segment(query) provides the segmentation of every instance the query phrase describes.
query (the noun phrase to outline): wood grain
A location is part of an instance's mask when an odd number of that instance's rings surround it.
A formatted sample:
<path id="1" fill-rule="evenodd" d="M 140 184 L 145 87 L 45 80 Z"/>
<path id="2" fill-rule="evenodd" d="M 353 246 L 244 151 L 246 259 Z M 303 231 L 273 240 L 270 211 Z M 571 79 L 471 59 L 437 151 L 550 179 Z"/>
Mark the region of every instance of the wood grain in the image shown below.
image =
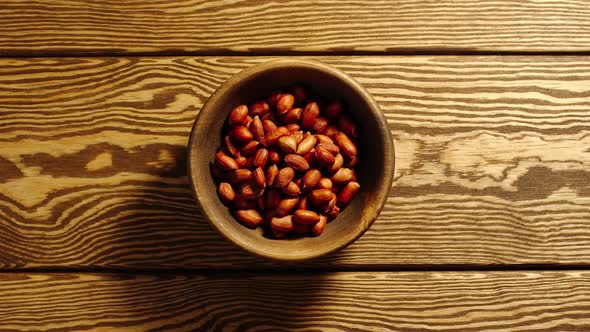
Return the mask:
<path id="1" fill-rule="evenodd" d="M 584 57 L 320 57 L 358 79 L 374 96 L 386 114 L 396 145 L 396 179 L 388 202 L 374 226 L 350 248 L 309 265 L 328 268 L 452 265 L 539 264 L 587 264 L 590 256 L 590 148 L 590 62 Z M 45 58 L 0 60 L 0 265 L 3 269 L 37 267 L 213 268 L 255 268 L 261 261 L 233 248 L 213 232 L 195 208 L 186 179 L 185 154 L 189 129 L 201 105 L 218 85 L 241 69 L 269 58 L 228 57 L 158 58 Z"/>
<path id="2" fill-rule="evenodd" d="M 539 0 L 535 1 L 507 0 L 429 1 L 415 0 L 393 1 L 352 1 L 324 0 L 311 2 L 299 0 L 279 1 L 239 1 L 233 0 L 213 1 L 116 1 L 42 0 L 31 2 L 20 0 L 4 0 L 0 6 L 0 54 L 7 56 L 31 55 L 155 53 L 179 53 L 192 52 L 213 54 L 249 52 L 284 54 L 291 52 L 336 52 L 343 53 L 366 52 L 385 53 L 406 52 L 414 53 L 509 52 L 588 52 L 590 48 L 590 8 L 584 0 Z"/>
<path id="3" fill-rule="evenodd" d="M 357 273 L 346 273 L 287 275 L 223 275 L 214 277 L 175 275 L 47 274 L 0 274 L 0 295 L 3 300 L 0 309 L 0 328 L 4 331 L 23 331 L 130 330 L 269 331 L 551 331 L 587 331 L 590 327 L 590 274 L 586 272 L 519 272 Z"/>

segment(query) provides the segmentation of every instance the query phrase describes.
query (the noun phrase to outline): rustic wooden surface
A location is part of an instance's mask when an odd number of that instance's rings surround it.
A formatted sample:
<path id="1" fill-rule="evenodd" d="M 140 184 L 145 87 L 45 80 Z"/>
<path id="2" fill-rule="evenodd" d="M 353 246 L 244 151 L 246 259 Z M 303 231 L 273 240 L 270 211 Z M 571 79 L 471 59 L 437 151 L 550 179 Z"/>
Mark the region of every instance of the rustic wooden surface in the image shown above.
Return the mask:
<path id="1" fill-rule="evenodd" d="M 5 0 L 0 7 L 0 331 L 154 330 L 251 331 L 590 331 L 590 96 L 590 5 L 572 0 L 312 1 L 153 1 Z M 396 144 L 396 175 L 388 203 L 373 227 L 348 249 L 315 261 L 284 266 L 271 264 L 236 249 L 211 230 L 193 203 L 186 176 L 186 148 L 189 130 L 203 102 L 225 80 L 242 69 L 274 57 L 305 56 L 336 66 L 357 79 L 371 92 L 385 113 Z"/>
<path id="2" fill-rule="evenodd" d="M 329 53 L 374 52 L 444 53 L 487 52 L 559 52 L 590 51 L 590 8 L 586 1 L 572 0 L 479 0 L 457 1 L 452 0 L 356 1 L 325 0 L 310 2 L 301 0 L 279 1 L 201 1 L 117 1 L 41 0 L 33 2 L 18 0 L 4 0 L 0 5 L 0 55 L 14 55 L 113 54 L 162 52 L 171 53 L 194 52 L 210 54 L 224 52 L 264 53 L 315 52 Z"/>
<path id="3" fill-rule="evenodd" d="M 590 274 L 586 272 L 403 272 L 399 273 L 363 272 L 286 275 L 191 275 L 65 274 L 0 274 L 0 324 L 4 331 L 39 330 L 61 330 L 66 331 L 92 329 L 108 331 L 118 330 L 281 331 L 484 331 L 587 331 L 590 327 Z"/>
<path id="4" fill-rule="evenodd" d="M 330 269 L 426 267 L 452 265 L 587 264 L 590 253 L 590 148 L 590 64 L 587 57 L 360 56 L 317 58 L 346 71 L 361 82 L 374 96 L 387 116 L 396 146 L 396 174 L 389 201 L 373 227 L 352 246 L 335 255 L 304 265 Z M 211 230 L 195 207 L 186 180 L 185 156 L 188 133 L 200 106 L 218 85 L 242 68 L 271 58 L 259 57 L 148 57 L 139 58 L 53 58 L 0 60 L 0 267 L 4 269 L 36 267 L 62 268 L 67 267 L 168 268 L 254 268 L 267 264 L 232 247 Z"/>

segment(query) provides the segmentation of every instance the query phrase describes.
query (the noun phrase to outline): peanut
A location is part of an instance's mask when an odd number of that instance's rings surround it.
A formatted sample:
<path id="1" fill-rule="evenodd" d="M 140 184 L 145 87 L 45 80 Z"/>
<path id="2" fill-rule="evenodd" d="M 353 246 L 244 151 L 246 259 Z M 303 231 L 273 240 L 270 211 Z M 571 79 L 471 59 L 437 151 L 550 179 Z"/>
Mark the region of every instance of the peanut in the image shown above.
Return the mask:
<path id="1" fill-rule="evenodd" d="M 300 155 L 304 155 L 308 153 L 315 145 L 317 140 L 315 136 L 311 135 L 302 140 L 299 144 L 296 150 L 296 153 Z"/>
<path id="2" fill-rule="evenodd" d="M 245 225 L 249 227 L 257 227 L 262 221 L 262 217 L 257 210 L 253 209 L 248 209 L 250 210 L 240 210 L 236 211 L 236 215 L 237 219 Z"/>
<path id="3" fill-rule="evenodd" d="M 278 174 L 276 177 L 275 182 L 275 186 L 282 188 L 286 187 L 291 181 L 293 178 L 295 174 L 294 169 L 290 167 L 286 167 L 280 170 L 279 170 Z"/>
<path id="4" fill-rule="evenodd" d="M 320 214 L 319 221 L 312 226 L 312 231 L 314 235 L 318 236 L 322 234 L 327 224 L 328 218 L 325 216 Z"/>
<path id="5" fill-rule="evenodd" d="M 236 107 L 230 112 L 229 119 L 229 125 L 234 126 L 242 124 L 247 116 L 248 116 L 248 107 L 245 105 L 240 105 Z"/>
<path id="6" fill-rule="evenodd" d="M 255 141 L 253 140 L 244 145 L 240 151 L 241 155 L 248 156 L 253 154 L 257 151 L 258 147 L 261 144 L 257 141 Z"/>
<path id="7" fill-rule="evenodd" d="M 312 211 L 308 210 L 296 210 L 293 217 L 294 221 L 301 224 L 314 224 L 318 222 L 319 220 L 319 215 L 316 213 Z"/>
<path id="8" fill-rule="evenodd" d="M 226 182 L 221 182 L 218 188 L 218 193 L 222 201 L 227 204 L 233 201 L 235 197 L 235 192 L 230 184 Z"/>
<path id="9" fill-rule="evenodd" d="M 250 126 L 250 130 L 252 133 L 255 139 L 258 140 L 262 139 L 264 136 L 264 129 L 262 123 L 259 116 L 258 115 L 254 117 L 252 122 Z"/>
<path id="10" fill-rule="evenodd" d="M 306 159 L 296 154 L 289 154 L 285 156 L 285 163 L 294 169 L 301 172 L 306 171 L 310 168 L 309 164 Z"/>
<path id="11" fill-rule="evenodd" d="M 263 100 L 252 103 L 250 106 L 250 116 L 262 116 L 265 114 L 270 112 L 270 108 L 266 101 Z"/>
<path id="12" fill-rule="evenodd" d="M 311 102 L 306 105 L 302 113 L 301 118 L 301 125 L 305 128 L 311 128 L 314 124 L 320 112 L 317 103 L 313 102 Z"/>
<path id="13" fill-rule="evenodd" d="M 279 115 L 284 114 L 290 110 L 293 106 L 295 102 L 294 96 L 290 94 L 282 94 L 279 98 L 276 104 L 277 112 Z"/>
<path id="14" fill-rule="evenodd" d="M 242 125 L 235 126 L 232 132 L 232 137 L 236 142 L 241 143 L 246 143 L 250 142 L 253 138 L 253 136 L 246 126 Z"/>
<path id="15" fill-rule="evenodd" d="M 277 217 L 272 218 L 271 223 L 271 228 L 274 230 L 284 232 L 289 232 L 294 230 L 295 228 L 293 221 L 293 216 L 291 215 L 286 215 L 288 216 L 280 217 L 281 218 Z"/>
<path id="16" fill-rule="evenodd" d="M 216 154 L 216 158 L 215 161 L 217 166 L 221 169 L 227 171 L 233 170 L 237 170 L 238 168 L 238 163 L 232 158 L 226 155 L 222 152 L 221 151 Z"/>
<path id="17" fill-rule="evenodd" d="M 354 157 L 357 153 L 357 149 L 355 144 L 350 139 L 346 134 L 345 134 L 341 132 L 335 134 L 334 139 L 335 143 L 339 146 L 342 151 L 342 153 L 346 156 L 350 158 Z"/>
<path id="18" fill-rule="evenodd" d="M 356 182 L 352 181 L 347 184 L 340 192 L 338 196 L 338 203 L 341 207 L 346 205 L 349 204 L 352 199 L 356 194 L 360 188 L 360 185 Z"/>
<path id="19" fill-rule="evenodd" d="M 320 171 L 316 169 L 312 169 L 308 171 L 307 171 L 305 175 L 303 176 L 302 181 L 303 186 L 302 189 L 304 190 L 308 190 L 314 188 L 317 184 L 321 178 L 321 176 L 322 176 Z"/>

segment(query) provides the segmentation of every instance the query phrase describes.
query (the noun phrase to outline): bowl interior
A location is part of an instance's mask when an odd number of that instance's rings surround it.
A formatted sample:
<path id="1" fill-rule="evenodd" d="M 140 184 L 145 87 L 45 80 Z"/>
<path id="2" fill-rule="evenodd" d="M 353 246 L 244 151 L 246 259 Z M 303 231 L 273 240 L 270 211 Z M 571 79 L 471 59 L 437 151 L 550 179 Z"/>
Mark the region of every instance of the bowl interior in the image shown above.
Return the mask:
<path id="1" fill-rule="evenodd" d="M 303 61 L 276 61 L 250 68 L 238 74 L 229 80 L 216 91 L 202 108 L 193 128 L 189 148 L 189 171 L 192 184 L 199 204 L 212 225 L 231 241 L 243 248 L 256 254 L 274 259 L 289 260 L 305 259 L 320 256 L 345 246 L 352 242 L 368 229 L 375 219 L 383 206 L 389 192 L 393 175 L 393 145 L 386 122 L 375 102 L 361 86 L 342 72 L 320 63 Z M 222 129 L 231 109 L 239 104 L 248 104 L 255 100 L 266 97 L 274 90 L 295 85 L 302 84 L 316 94 L 325 98 L 342 100 L 346 103 L 349 114 L 358 122 L 360 130 L 358 142 L 360 162 L 356 168 L 361 189 L 355 198 L 336 219 L 330 222 L 321 236 L 283 239 L 278 240 L 265 237 L 261 228 L 253 230 L 242 225 L 234 219 L 227 207 L 222 204 L 217 196 L 215 183 L 210 173 L 209 165 L 217 150 L 222 144 Z"/>

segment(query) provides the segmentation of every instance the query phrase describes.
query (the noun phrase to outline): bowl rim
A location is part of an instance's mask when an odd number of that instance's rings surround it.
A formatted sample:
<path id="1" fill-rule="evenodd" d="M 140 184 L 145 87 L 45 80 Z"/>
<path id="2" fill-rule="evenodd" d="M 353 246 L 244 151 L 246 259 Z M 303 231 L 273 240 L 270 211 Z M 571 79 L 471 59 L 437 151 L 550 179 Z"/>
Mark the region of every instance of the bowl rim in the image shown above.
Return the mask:
<path id="1" fill-rule="evenodd" d="M 234 88 L 243 80 L 267 70 L 292 67 L 306 68 L 326 72 L 330 75 L 337 77 L 348 85 L 352 87 L 369 106 L 368 110 L 384 128 L 388 128 L 386 117 L 370 93 L 357 81 L 343 71 L 332 66 L 316 60 L 302 59 L 276 59 L 253 65 L 246 68 L 235 74 L 220 85 L 216 89 L 209 97 L 200 109 L 198 114 L 193 123 L 189 137 L 187 156 L 187 171 L 192 193 L 194 200 L 210 225 L 230 243 L 256 256 L 276 261 L 300 261 L 313 259 L 330 254 L 348 246 L 362 236 L 373 224 L 382 210 L 387 200 L 392 186 L 395 170 L 395 145 L 390 130 L 380 131 L 385 134 L 384 141 L 384 151 L 392 151 L 384 155 L 384 167 L 391 170 L 384 170 L 384 180 L 381 186 L 384 190 L 377 194 L 378 203 L 369 216 L 364 218 L 365 222 L 354 230 L 347 240 L 339 243 L 333 247 L 317 251 L 312 254 L 300 255 L 294 254 L 286 256 L 261 250 L 220 227 L 207 206 L 201 199 L 198 193 L 198 185 L 193 172 L 192 154 L 197 126 L 201 118 L 210 104 L 215 104 L 225 91 Z"/>

